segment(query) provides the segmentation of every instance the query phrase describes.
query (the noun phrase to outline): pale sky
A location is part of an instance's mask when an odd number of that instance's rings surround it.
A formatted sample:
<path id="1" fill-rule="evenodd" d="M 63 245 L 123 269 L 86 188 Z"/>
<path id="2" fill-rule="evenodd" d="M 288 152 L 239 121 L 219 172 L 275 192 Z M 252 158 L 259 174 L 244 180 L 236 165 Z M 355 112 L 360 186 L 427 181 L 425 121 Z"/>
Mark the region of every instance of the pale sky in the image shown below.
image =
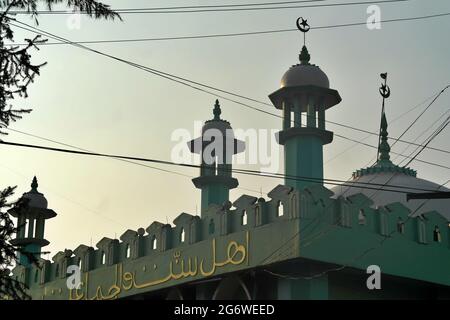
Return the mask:
<path id="1" fill-rule="evenodd" d="M 66 45 L 43 46 L 33 57 L 35 62 L 48 61 L 41 75 L 31 87 L 24 107 L 33 107 L 34 111 L 10 127 L 98 152 L 169 160 L 174 143 L 170 140 L 173 130 L 183 128 L 193 131 L 194 122 L 211 119 L 214 97 L 95 54 Z M 182 212 L 195 214 L 200 205 L 200 193 L 188 178 L 110 159 L 65 154 L 1 146 L 0 172 L 3 186 L 18 185 L 17 196 L 29 190 L 32 177 L 37 174 L 39 187 L 58 216 L 47 222 L 45 236 L 52 243 L 43 250 L 51 252 L 50 257 L 63 248 L 75 249 L 79 244 L 94 245 L 103 237 L 118 237 L 128 229 L 147 228 L 153 221 L 170 222 Z M 316 30 L 308 32 L 307 42 L 312 63 L 319 65 L 329 78 L 331 87 L 339 91 L 343 102 L 327 111 L 328 120 L 376 132 L 379 126 L 381 98 L 378 93 L 381 72 L 388 72 L 392 94 L 386 105 L 388 121 L 404 113 L 450 84 L 450 16 L 433 19 L 382 24 L 382 30 L 369 30 L 364 26 Z M 257 99 L 269 102 L 268 95 L 278 89 L 281 76 L 291 65 L 297 63 L 302 37 L 296 32 L 223 38 L 102 44 L 88 45 L 94 48 L 154 68 Z M 307 17 L 312 27 L 365 21 L 367 5 L 341 7 L 212 13 L 123 15 L 123 22 L 98 21 L 82 18 L 80 30 L 70 30 L 67 26 L 67 16 L 41 16 L 39 27 L 74 41 L 182 36 L 257 31 L 294 28 L 297 16 Z M 334 142 L 324 148 L 325 178 L 348 179 L 353 171 L 366 165 L 375 155 L 374 149 L 359 145 L 335 158 L 334 157 L 355 143 L 335 137 Z M 281 129 L 281 120 L 222 100 L 222 117 L 230 121 L 234 128 Z M 382 20 L 450 12 L 450 4 L 447 0 L 414 1 L 380 5 Z M 450 91 L 444 93 L 404 138 L 411 141 L 449 109 Z M 122 0 L 105 2 L 117 8 L 220 4 L 224 1 L 174 1 Z M 441 184 L 450 178 L 449 170 L 416 162 L 410 165 L 419 172 L 417 176 Z M 241 187 L 268 192 L 282 180 L 237 175 Z M 422 105 L 389 126 L 389 134 L 398 137 L 426 105 Z M 4 140 L 51 146 L 56 144 L 11 132 Z M 426 149 L 418 158 L 446 165 L 450 159 L 448 155 Z M 366 138 L 367 134 L 329 124 L 326 129 L 359 140 Z M 450 150 L 450 132 L 447 128 L 430 146 Z M 161 167 L 193 176 L 198 175 L 198 170 L 172 167 Z M 241 189 L 231 191 L 231 202 L 245 193 L 260 196 Z M 19 43 L 32 34 L 17 30 L 16 38 Z M 407 153 L 404 144 L 398 143 L 392 151 Z M 280 114 L 277 109 L 248 102 L 254 106 Z M 376 146 L 378 138 L 372 137 L 364 141 Z M 26 16 L 20 21 L 34 23 Z M 240 167 L 258 169 L 257 165 Z M 427 135 L 416 140 L 421 143 Z"/>

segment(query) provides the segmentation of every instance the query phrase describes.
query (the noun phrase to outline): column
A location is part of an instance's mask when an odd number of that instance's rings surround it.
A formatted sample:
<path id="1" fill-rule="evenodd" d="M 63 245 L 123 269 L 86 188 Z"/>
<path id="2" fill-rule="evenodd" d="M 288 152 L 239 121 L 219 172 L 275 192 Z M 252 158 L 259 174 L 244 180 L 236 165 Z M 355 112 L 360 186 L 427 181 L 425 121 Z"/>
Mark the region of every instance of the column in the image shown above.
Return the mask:
<path id="1" fill-rule="evenodd" d="M 19 215 L 17 224 L 19 231 L 18 229 L 18 233 L 17 238 L 22 239 L 20 238 L 25 238 L 25 234 L 26 224 L 27 223 L 25 218 L 21 215 Z"/>
<path id="2" fill-rule="evenodd" d="M 29 220 L 28 233 L 28 238 L 34 238 L 34 219 L 30 218 Z"/>
<path id="3" fill-rule="evenodd" d="M 315 105 L 315 101 L 314 97 L 310 97 L 308 100 L 307 111 L 307 127 L 316 127 L 316 118 Z"/>
<path id="4" fill-rule="evenodd" d="M 294 97 L 294 120 L 295 124 L 293 125 L 296 127 L 301 127 L 301 112 L 300 97 L 296 97 L 295 99 Z"/>
<path id="5" fill-rule="evenodd" d="M 287 101 L 283 101 L 282 106 L 283 104 L 283 130 L 286 130 L 290 128 L 291 126 L 291 112 L 290 107 Z"/>
<path id="6" fill-rule="evenodd" d="M 325 130 L 325 111 L 323 106 L 321 105 L 319 108 L 318 115 L 318 119 L 319 129 L 324 130 Z"/>
<path id="7" fill-rule="evenodd" d="M 324 130 L 325 130 L 325 111 L 324 102 L 324 98 L 323 96 L 319 98 L 317 109 L 318 109 L 318 125 L 319 129 Z"/>
<path id="8" fill-rule="evenodd" d="M 42 218 L 38 218 L 36 222 L 36 225 L 35 238 L 43 239 L 44 237 L 44 219 Z"/>

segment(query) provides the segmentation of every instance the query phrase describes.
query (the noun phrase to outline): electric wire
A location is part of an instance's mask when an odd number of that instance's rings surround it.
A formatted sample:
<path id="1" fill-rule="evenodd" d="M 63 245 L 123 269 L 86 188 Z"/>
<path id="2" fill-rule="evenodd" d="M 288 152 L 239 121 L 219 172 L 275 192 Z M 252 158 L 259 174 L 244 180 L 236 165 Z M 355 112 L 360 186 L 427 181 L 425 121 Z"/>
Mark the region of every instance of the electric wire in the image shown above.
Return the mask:
<path id="1" fill-rule="evenodd" d="M 16 26 L 13 22 L 11 25 L 31 32 L 40 34 L 54 38 L 56 38 L 60 41 L 66 42 L 82 49 L 87 50 L 132 66 L 142 70 L 164 78 L 189 87 L 196 90 L 203 92 L 240 105 L 253 110 L 257 111 L 282 119 L 283 117 L 274 113 L 252 106 L 247 104 L 209 91 L 192 85 L 193 84 L 224 93 L 240 98 L 270 106 L 270 104 L 251 98 L 225 90 L 224 90 L 195 81 L 194 81 L 168 73 L 141 65 L 121 58 L 116 57 L 94 49 L 81 45 L 77 43 L 31 26 L 21 22 L 17 22 L 27 27 Z M 363 132 L 370 133 L 369 131 L 327 120 L 328 123 L 341 126 Z M 348 140 L 374 148 L 374 146 L 335 133 L 334 135 L 340 138 Z M 434 150 L 446 153 L 450 153 L 450 151 L 436 148 L 431 148 Z M 444 168 L 450 169 L 450 167 L 443 165 L 437 165 Z M 410 142 L 402 140 L 405 144 Z M 377 134 L 372 132 L 371 134 L 379 136 Z M 422 162 L 419 158 L 417 161 Z M 429 162 L 423 162 L 429 164 Z"/>
<path id="2" fill-rule="evenodd" d="M 158 10 L 156 8 L 112 9 L 117 13 L 121 15 L 128 14 L 175 14 L 223 12 L 252 11 L 282 10 L 289 9 L 312 8 L 320 8 L 343 7 L 363 5 L 382 4 L 388 4 L 412 1 L 410 0 L 380 0 L 378 1 L 366 1 L 337 3 L 321 4 L 291 5 L 278 6 L 250 6 L 244 7 L 245 5 L 231 7 L 201 8 L 196 8 L 179 10 L 175 10 L 174 7 L 162 8 Z M 37 10 L 37 14 L 46 15 L 56 15 L 84 14 L 90 14 L 86 11 L 75 11 L 51 10 Z M 30 14 L 30 11 L 20 10 L 12 10 L 10 14 Z M 317 1 L 308 1 L 312 3 Z"/>
<path id="3" fill-rule="evenodd" d="M 26 132 L 20 130 L 14 129 L 8 127 L 7 130 L 18 133 L 45 141 L 53 143 L 72 148 L 82 151 L 91 152 L 90 150 L 73 145 L 62 142 L 52 139 L 47 138 L 42 136 Z M 191 179 L 195 177 L 194 176 L 171 170 L 169 170 L 157 167 L 144 164 L 139 162 L 127 160 L 126 159 L 114 158 L 116 160 L 148 168 L 163 172 L 174 174 L 179 176 L 186 177 Z M 239 189 L 250 192 L 259 194 L 264 193 L 263 192 L 240 186 L 236 189 Z"/>
<path id="4" fill-rule="evenodd" d="M 92 156 L 121 159 L 154 163 L 159 164 L 189 168 L 203 168 L 206 166 L 192 164 L 180 163 L 164 160 L 149 158 L 138 157 L 108 154 L 58 148 L 29 144 L 18 143 L 14 142 L 0 141 L 0 144 L 11 146 L 36 149 L 72 154 Z M 341 186 L 344 181 L 336 179 L 316 178 L 290 175 L 245 169 L 232 169 L 220 168 L 220 172 L 230 172 L 240 174 L 256 176 L 299 181 L 304 181 L 322 183 Z M 401 189 L 410 190 L 414 190 L 426 192 L 433 192 L 433 190 L 420 188 L 408 187 L 396 185 L 389 185 L 386 187 L 395 188 L 393 189 L 384 189 L 388 191 L 405 194 L 410 192 L 401 190 Z M 353 186 L 358 185 L 359 188 L 378 190 L 377 186 L 387 186 L 384 184 L 379 184 L 360 182 L 352 182 Z"/>
<path id="5" fill-rule="evenodd" d="M 104 40 L 97 40 L 77 41 L 78 44 L 94 44 L 117 43 L 142 42 L 157 41 L 187 40 L 228 37 L 245 36 L 269 34 L 273 34 L 289 32 L 298 32 L 298 29 L 292 28 L 287 29 L 267 30 L 259 31 L 241 32 L 235 33 L 213 34 L 202 35 L 180 36 L 164 37 L 120 39 Z M 409 21 L 428 19 L 446 16 L 450 16 L 450 12 L 444 13 L 420 16 L 413 17 L 399 18 L 380 20 L 379 23 L 387 23 Z M 362 22 L 317 26 L 312 26 L 311 29 L 329 29 L 347 27 L 367 25 L 366 21 Z M 46 42 L 38 45 L 38 46 L 57 45 L 64 45 L 69 43 L 61 42 Z M 26 43 L 20 43 L 16 46 L 22 46 L 27 45 Z"/>
<path id="6" fill-rule="evenodd" d="M 18 26 L 11 23 L 13 25 L 31 32 L 37 33 L 41 32 L 50 37 L 58 37 L 60 41 L 64 41 L 83 49 L 99 54 L 124 63 L 167 79 L 203 92 L 243 106 L 253 110 L 257 111 L 282 119 L 282 116 L 270 112 L 227 97 L 190 85 L 190 83 L 201 86 L 247 100 L 271 106 L 270 104 L 251 98 L 225 90 L 220 89 L 212 86 L 207 85 L 181 77 L 177 76 L 131 62 L 90 48 L 60 37 L 42 30 L 33 27 L 23 23 L 19 22 L 34 30 Z M 379 136 L 376 133 L 346 125 L 340 124 L 339 123 L 327 120 L 326 122 L 336 125 L 341 126 L 363 132 L 364 132 Z M 334 135 L 340 138 L 349 140 L 357 143 L 375 148 L 375 147 L 361 142 L 358 140 L 351 139 L 335 133 Z M 446 153 L 450 153 L 450 151 L 436 148 L 430 148 L 434 150 Z M 403 140 L 400 141 L 404 143 L 410 143 L 410 142 Z M 185 84 L 183 81 L 190 82 Z"/>

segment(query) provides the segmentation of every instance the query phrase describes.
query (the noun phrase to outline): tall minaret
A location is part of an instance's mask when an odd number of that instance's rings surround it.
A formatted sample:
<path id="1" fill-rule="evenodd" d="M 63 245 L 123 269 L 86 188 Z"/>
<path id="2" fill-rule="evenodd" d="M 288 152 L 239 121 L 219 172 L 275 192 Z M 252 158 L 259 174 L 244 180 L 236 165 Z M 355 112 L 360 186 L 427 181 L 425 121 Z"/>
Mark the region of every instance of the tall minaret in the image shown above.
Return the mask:
<path id="1" fill-rule="evenodd" d="M 56 213 L 52 210 L 48 208 L 48 203 L 44 195 L 37 190 L 38 186 L 37 178 L 34 176 L 31 186 L 31 190 L 23 195 L 19 202 L 23 204 L 9 210 L 8 213 L 17 219 L 17 225 L 18 231 L 15 239 L 11 240 L 12 245 L 20 247 L 22 252 L 18 252 L 20 265 L 29 266 L 30 262 L 26 254 L 23 253 L 33 254 L 37 258 L 39 258 L 41 254 L 41 248 L 49 244 L 49 241 L 44 239 L 45 220 L 55 217 Z"/>
<path id="2" fill-rule="evenodd" d="M 329 81 L 327 75 L 317 66 L 310 63 L 310 55 L 305 44 L 303 46 L 299 58 L 300 64 L 293 65 L 283 76 L 281 82 L 281 88 L 268 96 L 276 108 L 283 110 L 283 130 L 277 133 L 278 143 L 284 146 L 285 171 L 285 184 L 299 190 L 312 183 L 319 183 L 323 177 L 323 146 L 333 141 L 333 133 L 325 129 L 325 110 L 339 103 L 342 99 L 337 91 L 329 88 Z M 308 32 L 309 26 L 302 18 L 302 23 L 297 25 L 302 32 Z M 315 178 L 308 181 L 297 177 Z M 301 118 L 306 115 L 306 122 Z"/>
<path id="3" fill-rule="evenodd" d="M 188 143 L 191 152 L 200 154 L 201 158 L 201 163 L 200 176 L 192 180 L 197 189 L 201 189 L 201 214 L 203 214 L 210 204 L 223 205 L 225 201 L 229 201 L 229 190 L 238 187 L 238 180 L 232 177 L 232 156 L 245 150 L 245 143 L 235 139 L 234 134 L 229 122 L 220 118 L 221 110 L 218 99 L 216 100 L 213 111 L 214 118 L 205 122 L 202 128 L 202 136 Z"/>

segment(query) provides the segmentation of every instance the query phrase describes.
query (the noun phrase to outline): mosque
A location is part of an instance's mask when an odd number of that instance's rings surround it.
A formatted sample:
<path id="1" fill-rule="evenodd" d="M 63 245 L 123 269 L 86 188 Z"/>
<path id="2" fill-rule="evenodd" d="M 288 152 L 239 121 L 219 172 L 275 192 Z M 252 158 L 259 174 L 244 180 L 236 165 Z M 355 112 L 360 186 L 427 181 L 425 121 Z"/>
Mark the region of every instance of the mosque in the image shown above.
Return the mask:
<path id="1" fill-rule="evenodd" d="M 305 44 L 299 56 L 299 63 L 290 67 L 282 77 L 280 88 L 268 96 L 275 108 L 281 110 L 283 118 L 281 130 L 277 134 L 277 140 L 284 149 L 285 184 L 275 186 L 268 194 L 268 199 L 244 195 L 233 201 L 229 199 L 229 190 L 237 187 L 239 182 L 233 175 L 230 158 L 244 149 L 244 143 L 227 134 L 223 137 L 234 146 L 223 150 L 224 161 L 202 162 L 199 176 L 193 179 L 194 186 L 201 191 L 201 216 L 183 212 L 170 224 L 153 221 L 145 229 L 127 230 L 117 239 L 103 238 L 93 247 L 84 244 L 56 253 L 50 261 L 40 257 L 41 248 L 49 244 L 45 237 L 44 227 L 47 219 L 56 217 L 43 194 L 38 191 L 38 180 L 34 178 L 29 192 L 22 196 L 29 200 L 26 210 L 9 210 L 20 228 L 13 243 L 38 256 L 39 265 L 30 264 L 26 256 L 20 256 L 20 263 L 13 269 L 13 277 L 27 284 L 31 298 L 47 300 L 174 299 L 210 300 L 233 299 L 253 300 L 266 299 L 450 299 L 450 201 L 445 199 L 417 200 L 406 201 L 405 191 L 450 191 L 434 183 L 418 178 L 415 169 L 395 165 L 390 158 L 386 115 L 382 113 L 379 154 L 375 165 L 355 171 L 348 183 L 329 189 L 323 186 L 323 146 L 333 142 L 333 132 L 326 130 L 326 110 L 340 104 L 341 98 L 337 90 L 331 89 L 328 77 L 318 66 L 310 63 L 311 57 Z M 206 121 L 200 138 L 189 144 L 190 151 L 202 155 L 208 146 L 202 136 L 211 128 L 224 132 L 232 130 L 230 123 L 221 118 L 220 104 L 215 102 L 213 119 Z M 371 285 L 369 270 L 379 270 L 379 285 Z M 67 273 L 71 265 L 76 271 Z"/>

